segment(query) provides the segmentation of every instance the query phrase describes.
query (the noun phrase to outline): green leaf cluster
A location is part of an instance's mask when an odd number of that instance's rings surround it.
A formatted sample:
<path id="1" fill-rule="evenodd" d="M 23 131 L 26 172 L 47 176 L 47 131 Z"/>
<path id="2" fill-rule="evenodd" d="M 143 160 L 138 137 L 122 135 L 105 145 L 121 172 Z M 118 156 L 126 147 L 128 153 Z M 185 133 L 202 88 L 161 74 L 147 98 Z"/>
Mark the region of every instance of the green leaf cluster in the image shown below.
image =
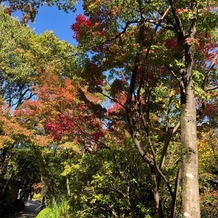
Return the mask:
<path id="1" fill-rule="evenodd" d="M 91 154 L 85 154 L 76 159 L 72 159 L 68 161 L 68 165 L 66 165 L 65 170 L 69 169 L 69 161 L 71 162 L 71 172 L 67 171 L 67 174 L 70 179 L 71 192 L 70 203 L 72 211 L 72 215 L 75 217 L 133 217 L 138 216 L 142 217 L 150 215 L 155 212 L 151 209 L 153 206 L 149 199 L 152 199 L 152 193 L 149 191 L 150 181 L 149 177 L 145 177 L 146 173 L 148 169 L 141 159 L 137 156 L 132 148 L 124 148 L 116 146 L 109 150 L 105 149 L 98 152 L 95 155 Z M 148 202 L 144 205 L 140 204 L 143 201 Z M 66 174 L 62 174 L 63 177 Z"/>
<path id="2" fill-rule="evenodd" d="M 10 106 L 14 105 L 17 106 L 23 102 L 26 99 L 32 98 L 35 94 L 33 87 L 40 83 L 39 78 L 40 76 L 48 71 L 54 71 L 63 77 L 67 76 L 71 78 L 74 77 L 76 83 L 76 76 L 72 73 L 76 71 L 75 63 L 76 59 L 75 54 L 77 50 L 65 41 L 60 41 L 51 31 L 47 31 L 40 35 L 35 34 L 28 26 L 20 22 L 16 19 L 4 13 L 5 6 L 0 6 L 0 20 L 2 21 L 0 25 L 0 94 Z"/>

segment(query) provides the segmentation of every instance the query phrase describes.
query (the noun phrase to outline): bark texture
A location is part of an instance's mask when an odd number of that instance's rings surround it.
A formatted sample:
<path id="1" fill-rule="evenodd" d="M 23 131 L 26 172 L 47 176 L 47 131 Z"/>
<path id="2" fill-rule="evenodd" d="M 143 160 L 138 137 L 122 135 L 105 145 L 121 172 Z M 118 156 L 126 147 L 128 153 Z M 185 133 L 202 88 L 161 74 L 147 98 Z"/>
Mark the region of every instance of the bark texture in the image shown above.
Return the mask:
<path id="1" fill-rule="evenodd" d="M 189 84 L 186 90 L 186 104 L 182 105 L 181 114 L 181 133 L 182 151 L 183 155 L 182 160 L 182 209 L 183 207 L 182 217 L 187 218 L 200 218 L 199 194 L 198 173 L 198 153 L 197 142 L 196 119 L 196 110 L 195 106 L 193 89 L 191 84 Z"/>
<path id="2" fill-rule="evenodd" d="M 194 60 L 194 46 L 188 41 L 195 38 L 197 25 L 197 15 L 198 1 L 192 0 L 190 3 L 190 9 L 192 12 L 192 16 L 189 21 L 190 21 L 189 27 L 185 29 L 181 19 L 177 15 L 172 1 L 170 1 L 174 15 L 175 20 L 177 29 L 177 39 L 179 47 L 179 55 L 183 66 L 180 70 L 180 80 L 181 102 L 181 143 L 182 147 L 181 151 L 182 167 L 181 172 L 182 188 L 181 192 L 182 198 L 182 218 L 200 218 L 199 190 L 198 173 L 198 156 L 197 139 L 196 116 L 196 111 L 194 91 L 192 79 Z"/>

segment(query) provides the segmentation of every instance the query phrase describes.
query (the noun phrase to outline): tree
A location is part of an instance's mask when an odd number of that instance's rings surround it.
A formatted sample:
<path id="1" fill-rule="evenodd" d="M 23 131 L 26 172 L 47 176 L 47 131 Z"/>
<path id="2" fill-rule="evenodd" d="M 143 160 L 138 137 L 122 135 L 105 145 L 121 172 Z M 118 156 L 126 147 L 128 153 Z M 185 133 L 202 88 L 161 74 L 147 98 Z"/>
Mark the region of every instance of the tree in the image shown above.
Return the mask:
<path id="1" fill-rule="evenodd" d="M 11 116 L 7 106 L 6 107 L 4 103 L 2 99 L 1 102 L 0 107 L 1 105 L 0 116 L 1 120 L 0 127 L 0 152 L 1 156 L 0 163 L 0 176 L 3 178 L 7 171 L 8 164 L 13 156 L 13 147 L 17 145 L 23 141 L 25 141 L 25 138 L 32 137 L 33 135 L 31 132 L 19 125 L 19 124 L 16 119 L 12 116 Z"/>
<path id="2" fill-rule="evenodd" d="M 154 205 L 152 201 L 152 194 L 150 188 L 150 176 L 144 176 L 148 168 L 141 158 L 137 155 L 133 145 L 127 137 L 124 141 L 118 145 L 114 143 L 110 145 L 110 149 L 104 149 L 100 150 L 94 154 L 92 153 L 86 153 L 82 155 L 77 155 L 67 161 L 62 176 L 70 176 L 72 192 L 70 202 L 72 212 L 70 216 L 79 217 L 146 217 L 153 217 L 152 208 Z"/>
<path id="3" fill-rule="evenodd" d="M 215 130 L 212 128 L 210 128 L 208 124 L 206 124 L 199 127 L 204 129 L 204 131 L 200 131 L 198 134 L 199 140 L 198 144 L 199 150 L 199 173 L 201 200 L 201 217 L 215 217 L 218 215 L 217 202 L 217 198 L 218 190 L 217 192 L 218 180 L 218 169 L 217 164 L 218 140 Z"/>
<path id="4" fill-rule="evenodd" d="M 72 69 L 78 80 L 74 83 L 74 78 L 61 58 L 54 56 L 58 48 L 63 48 L 51 34 L 47 33 L 38 41 L 31 38 L 34 42 L 24 53 L 22 49 L 27 45 L 22 45 L 11 57 L 19 57 L 20 53 L 24 58 L 17 58 L 15 63 L 22 63 L 25 58 L 31 61 L 39 54 L 41 58 L 32 64 L 37 67 L 31 79 L 34 83 L 30 90 L 38 98 L 29 100 L 18 107 L 15 114 L 16 120 L 22 127 L 28 129 L 33 138 L 27 137 L 35 145 L 39 141 L 47 145 L 46 134 L 51 135 L 57 144 L 61 144 L 65 148 L 69 145 L 72 149 L 80 145 L 82 151 L 94 152 L 102 147 L 107 148 L 108 141 L 121 142 L 125 137 L 127 129 L 136 148 L 144 161 L 148 165 L 152 191 L 158 217 L 175 217 L 177 213 L 184 217 L 200 217 L 198 186 L 198 166 L 197 137 L 196 126 L 217 119 L 216 115 L 217 107 L 216 97 L 217 79 L 215 75 L 217 57 L 214 31 L 216 22 L 216 13 L 215 1 L 208 2 L 204 1 L 151 1 L 133 0 L 123 1 L 85 0 L 83 4 L 85 15 L 78 15 L 72 28 L 79 43 L 79 49 L 83 50 L 85 56 L 76 62 L 80 66 Z M 24 9 L 29 1 L 20 1 L 17 8 Z M 180 191 L 182 195 L 182 213 L 178 205 Z M 70 49 L 66 49 L 64 53 L 68 61 Z M 94 190 L 100 188 L 95 185 Z M 28 11 L 33 6 L 29 5 Z M 49 182 L 52 174 L 49 174 Z M 179 188 L 181 177 L 181 189 Z M 4 73 L 10 77 L 11 74 Z M 104 106 L 108 109 L 106 113 Z M 53 3 L 59 1 L 49 1 Z"/>
<path id="5" fill-rule="evenodd" d="M 63 10 L 66 12 L 75 10 L 75 5 L 76 1 L 72 0 L 61 1 L 57 0 L 44 0 L 40 1 L 36 0 L 23 0 L 19 1 L 15 0 L 0 0 L 0 3 L 7 3 L 8 7 L 5 10 L 6 13 L 10 15 L 14 12 L 17 11 L 21 11 L 22 13 L 22 22 L 26 23 L 30 21 L 31 22 L 33 22 L 37 13 L 38 13 L 38 9 L 45 4 L 49 6 L 54 6 L 54 5 L 58 7 L 58 9 Z"/>
<path id="6" fill-rule="evenodd" d="M 48 184 L 52 182 L 50 169 L 46 167 L 46 162 L 42 154 L 47 152 L 42 149 L 37 148 L 50 145 L 52 139 L 46 136 L 42 123 L 46 119 L 45 114 L 48 110 L 42 112 L 42 110 L 36 111 L 33 115 L 34 107 L 34 103 L 38 98 L 38 91 L 49 79 L 56 78 L 61 79 L 54 85 L 61 86 L 67 76 L 77 79 L 72 74 L 75 64 L 76 56 L 73 56 L 75 49 L 65 41 L 60 41 L 53 33 L 48 31 L 38 36 L 28 27 L 5 13 L 5 6 L 0 7 L 0 18 L 2 22 L 0 25 L 0 37 L 1 41 L 0 46 L 1 49 L 0 56 L 1 61 L 0 66 L 0 82 L 1 106 L 0 115 L 1 119 L 0 128 L 0 177 L 11 181 L 19 179 L 17 174 L 22 173 L 22 169 L 17 171 L 15 176 L 13 168 L 11 171 L 11 165 L 18 166 L 21 161 L 18 155 L 20 150 L 17 148 L 23 148 L 27 153 L 23 152 L 24 155 L 28 155 L 29 148 L 36 158 L 38 167 L 41 175 L 45 177 Z M 50 184 L 50 193 L 54 195 L 55 190 Z M 28 102 L 31 106 L 27 108 L 23 105 Z M 50 72 L 51 78 L 48 78 L 48 72 Z"/>
<path id="7" fill-rule="evenodd" d="M 100 115 L 106 111 L 95 104 L 102 99 L 84 90 L 81 84 L 81 79 L 77 77 L 75 72 L 79 69 L 77 62 L 78 56 L 75 49 L 67 43 L 59 40 L 52 32 L 46 32 L 39 36 L 37 35 L 24 24 L 4 13 L 6 8 L 2 7 L 1 16 L 4 22 L 1 28 L 2 43 L 0 56 L 4 60 L 1 64 L 1 86 L 2 96 L 8 105 L 4 107 L 8 108 L 6 115 L 11 118 L 6 124 L 2 125 L 2 137 L 5 141 L 2 141 L 2 147 L 10 148 L 13 153 L 15 144 L 19 146 L 23 143 L 28 144 L 37 158 L 40 172 L 46 185 L 49 189 L 47 194 L 54 199 L 58 193 L 55 189 L 60 181 L 57 182 L 54 172 L 51 167 L 47 167 L 48 162 L 43 156 L 47 156 L 49 150 L 58 145 L 67 149 L 72 149 L 78 152 L 81 150 L 91 151 L 97 149 L 97 144 L 103 146 L 99 139 L 103 137 L 103 132 Z M 16 128 L 18 131 L 13 132 L 12 124 L 12 120 L 17 124 Z M 92 106 L 92 112 L 87 105 Z M 16 140 L 21 134 L 20 141 Z M 8 43 L 4 40 L 7 34 L 7 39 Z M 11 140 L 10 144 L 6 140 Z"/>
<path id="8" fill-rule="evenodd" d="M 75 58 L 73 58 L 74 48 L 66 42 L 58 40 L 58 38 L 51 32 L 47 31 L 39 36 L 34 33 L 34 31 L 29 28 L 24 24 L 4 13 L 5 7 L 1 7 L 0 15 L 2 22 L 0 26 L 1 31 L 0 38 L 1 42 L 0 46 L 1 50 L 0 55 L 1 60 L 0 67 L 0 93 L 8 105 L 15 108 L 20 105 L 26 100 L 36 98 L 36 94 L 34 92 L 33 87 L 40 83 L 40 75 L 44 73 L 44 71 L 50 67 L 57 68 L 62 68 L 62 76 L 71 76 L 74 66 Z"/>
<path id="9" fill-rule="evenodd" d="M 34 68 L 31 62 L 29 62 L 22 51 L 29 49 L 29 43 L 25 44 L 28 40 L 33 37 L 34 33 L 29 29 L 27 29 L 24 25 L 20 24 L 18 20 L 14 20 L 6 14 L 4 12 L 5 7 L 1 7 L 0 16 L 2 21 L 0 26 L 1 32 L 0 36 L 1 42 L 1 49 L 0 56 L 1 60 L 0 69 L 0 94 L 10 106 L 18 105 L 22 103 L 24 99 L 27 99 L 33 97 L 33 95 L 30 91 L 30 87 L 33 83 L 32 78 L 33 73 L 34 75 Z"/>
<path id="10" fill-rule="evenodd" d="M 139 153 L 150 168 L 151 177 L 153 182 L 153 192 L 159 217 L 164 217 L 163 198 L 161 194 L 161 188 L 163 184 L 167 187 L 172 199 L 172 204 L 170 217 L 175 217 L 175 209 L 179 183 L 181 173 L 182 217 L 200 217 L 199 196 L 198 173 L 197 120 L 196 107 L 200 115 L 205 103 L 213 107 L 215 101 L 205 96 L 209 90 L 216 96 L 217 79 L 215 79 L 216 47 L 213 33 L 215 29 L 216 11 L 215 1 L 208 2 L 204 1 L 142 1 L 94 1 L 84 0 L 84 15 L 78 15 L 72 27 L 75 33 L 75 37 L 78 41 L 85 54 L 89 54 L 88 68 L 92 78 L 86 74 L 81 74 L 89 83 L 87 88 L 106 96 L 114 103 L 114 111 L 123 111 L 121 120 L 128 130 Z M 171 141 L 178 132 L 182 141 L 177 147 L 180 151 L 176 167 L 178 171 L 174 188 L 172 188 L 167 176 L 164 172 L 169 150 L 173 143 Z M 106 75 L 107 79 L 102 85 L 96 82 L 99 75 Z M 196 102 L 197 96 L 201 103 L 197 107 Z M 89 63 L 96 68 L 91 70 Z M 210 26 L 206 25 L 208 20 Z"/>

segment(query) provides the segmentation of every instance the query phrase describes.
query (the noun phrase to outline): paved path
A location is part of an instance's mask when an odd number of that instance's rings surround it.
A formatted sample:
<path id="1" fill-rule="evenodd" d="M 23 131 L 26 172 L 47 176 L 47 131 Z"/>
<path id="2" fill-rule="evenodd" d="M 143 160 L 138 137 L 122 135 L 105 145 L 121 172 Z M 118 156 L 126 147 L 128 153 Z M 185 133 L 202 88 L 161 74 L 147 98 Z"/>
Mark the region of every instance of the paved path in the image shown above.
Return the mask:
<path id="1" fill-rule="evenodd" d="M 39 212 L 40 208 L 40 202 L 33 200 L 28 200 L 25 204 L 25 208 L 24 210 L 19 212 L 15 214 L 12 214 L 4 218 L 35 218 Z"/>

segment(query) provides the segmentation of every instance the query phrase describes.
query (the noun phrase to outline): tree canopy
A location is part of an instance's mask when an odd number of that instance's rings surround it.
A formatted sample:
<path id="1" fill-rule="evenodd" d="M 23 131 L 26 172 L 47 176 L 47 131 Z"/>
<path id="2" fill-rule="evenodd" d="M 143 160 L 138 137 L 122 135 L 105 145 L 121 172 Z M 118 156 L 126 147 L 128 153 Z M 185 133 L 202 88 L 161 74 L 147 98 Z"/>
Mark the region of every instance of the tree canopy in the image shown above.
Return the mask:
<path id="1" fill-rule="evenodd" d="M 202 217 L 216 217 L 217 175 L 217 136 L 215 132 L 217 128 L 217 9 L 215 1 L 157 1 L 129 0 L 123 1 L 83 0 L 84 14 L 79 14 L 71 27 L 73 36 L 79 42 L 76 48 L 64 41 L 60 41 L 53 33 L 48 31 L 38 36 L 24 23 L 35 17 L 37 8 L 44 3 L 51 5 L 56 4 L 62 9 L 72 9 L 69 1 L 9 1 L 9 9 L 2 7 L 0 17 L 4 21 L 0 25 L 0 50 L 1 102 L 2 106 L 0 132 L 1 167 L 0 176 L 6 179 L 10 179 L 10 166 L 16 162 L 19 176 L 20 158 L 29 148 L 38 161 L 32 163 L 33 168 L 37 163 L 48 199 L 48 205 L 58 208 L 60 216 L 89 217 L 161 217 L 200 217 L 200 205 Z M 10 10 L 23 10 L 29 17 L 23 22 L 14 19 L 9 15 Z M 63 197 L 63 203 L 57 201 L 57 195 Z"/>

